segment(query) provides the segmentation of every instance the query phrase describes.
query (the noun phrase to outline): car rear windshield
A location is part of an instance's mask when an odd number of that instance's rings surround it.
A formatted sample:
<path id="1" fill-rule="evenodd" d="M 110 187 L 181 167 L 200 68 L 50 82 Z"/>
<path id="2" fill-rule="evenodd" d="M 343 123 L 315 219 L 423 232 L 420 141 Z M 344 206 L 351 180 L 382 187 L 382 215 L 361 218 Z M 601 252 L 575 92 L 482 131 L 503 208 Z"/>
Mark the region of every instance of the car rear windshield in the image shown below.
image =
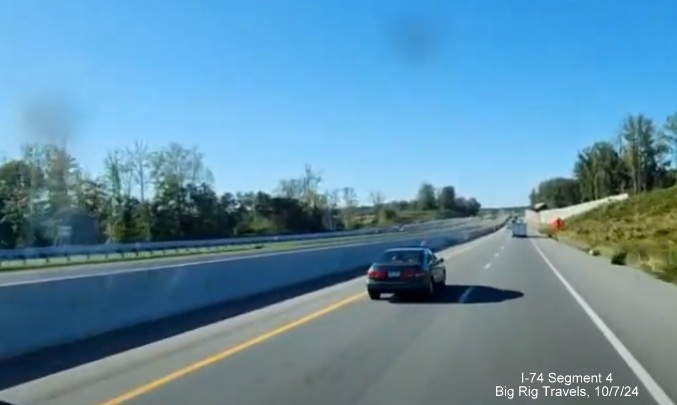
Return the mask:
<path id="1" fill-rule="evenodd" d="M 380 255 L 375 262 L 381 264 L 386 264 L 390 263 L 395 264 L 421 264 L 423 255 L 421 251 L 411 250 L 395 250 L 391 251 L 387 251 Z"/>

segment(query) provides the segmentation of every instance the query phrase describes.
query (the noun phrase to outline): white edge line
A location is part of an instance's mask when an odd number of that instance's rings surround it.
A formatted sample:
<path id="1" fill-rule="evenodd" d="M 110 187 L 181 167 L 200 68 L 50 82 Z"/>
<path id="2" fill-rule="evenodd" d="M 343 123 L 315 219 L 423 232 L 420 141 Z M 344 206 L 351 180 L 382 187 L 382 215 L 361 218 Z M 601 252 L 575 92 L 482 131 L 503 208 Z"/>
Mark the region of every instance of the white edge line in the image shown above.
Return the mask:
<path id="1" fill-rule="evenodd" d="M 575 290 L 562 275 L 536 244 L 533 240 L 530 240 L 532 244 L 544 261 L 588 316 L 603 335 L 645 387 L 651 396 L 658 405 L 676 405 L 667 394 L 658 384 L 649 373 L 633 355 L 621 341 L 590 306 Z"/>

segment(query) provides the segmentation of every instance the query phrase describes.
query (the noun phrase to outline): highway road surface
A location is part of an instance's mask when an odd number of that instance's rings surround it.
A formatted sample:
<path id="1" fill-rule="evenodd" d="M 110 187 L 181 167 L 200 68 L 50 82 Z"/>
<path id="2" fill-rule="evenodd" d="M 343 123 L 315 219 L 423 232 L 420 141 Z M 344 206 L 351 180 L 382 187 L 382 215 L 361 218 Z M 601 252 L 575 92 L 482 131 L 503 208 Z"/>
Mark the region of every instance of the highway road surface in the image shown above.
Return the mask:
<path id="1" fill-rule="evenodd" d="M 674 313 L 677 302 L 677 289 L 629 268 L 615 267 L 544 238 L 513 239 L 502 231 L 440 253 L 448 261 L 448 288 L 431 302 L 409 302 L 392 299 L 371 302 L 365 296 L 363 279 L 353 280 L 57 374 L 0 391 L 0 399 L 15 405 L 156 405 L 179 404 L 208 405 L 290 405 L 311 404 L 346 405 L 425 404 L 648 404 L 671 405 L 677 398 L 677 322 Z"/>
<path id="2" fill-rule="evenodd" d="M 77 265 L 42 269 L 35 269 L 28 271 L 10 271 L 0 272 L 0 286 L 22 283 L 108 274 L 153 270 L 177 266 L 189 266 L 216 263 L 250 258 L 254 259 L 266 256 L 288 254 L 303 251 L 343 248 L 368 244 L 379 243 L 396 239 L 410 239 L 419 237 L 423 238 L 453 232 L 462 232 L 475 230 L 488 223 L 481 220 L 463 218 L 447 228 L 435 228 L 430 230 L 404 233 L 400 234 L 386 234 L 376 235 L 367 240 L 334 240 L 332 244 L 312 246 L 314 244 L 278 251 L 252 251 L 193 255 L 165 258 L 160 257 L 137 261 L 128 261 L 105 263 L 94 263 L 88 264 L 84 262 Z M 313 240 L 312 243 L 317 243 L 322 240 Z M 331 238 L 325 240 L 331 243 Z"/>

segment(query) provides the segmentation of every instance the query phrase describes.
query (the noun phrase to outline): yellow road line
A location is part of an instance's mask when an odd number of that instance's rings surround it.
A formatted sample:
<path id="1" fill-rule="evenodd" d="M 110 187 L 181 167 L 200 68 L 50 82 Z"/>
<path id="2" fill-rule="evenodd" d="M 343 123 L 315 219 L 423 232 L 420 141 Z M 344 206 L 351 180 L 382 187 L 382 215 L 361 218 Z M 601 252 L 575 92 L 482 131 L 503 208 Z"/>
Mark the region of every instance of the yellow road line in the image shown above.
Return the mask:
<path id="1" fill-rule="evenodd" d="M 309 322 L 357 301 L 365 297 L 367 293 L 361 293 L 347 298 L 289 323 L 269 331 L 209 357 L 203 359 L 171 373 L 147 383 L 137 388 L 113 398 L 98 405 L 119 405 L 130 400 L 156 389 L 164 385 L 208 366 L 232 356 L 238 353 Z"/>

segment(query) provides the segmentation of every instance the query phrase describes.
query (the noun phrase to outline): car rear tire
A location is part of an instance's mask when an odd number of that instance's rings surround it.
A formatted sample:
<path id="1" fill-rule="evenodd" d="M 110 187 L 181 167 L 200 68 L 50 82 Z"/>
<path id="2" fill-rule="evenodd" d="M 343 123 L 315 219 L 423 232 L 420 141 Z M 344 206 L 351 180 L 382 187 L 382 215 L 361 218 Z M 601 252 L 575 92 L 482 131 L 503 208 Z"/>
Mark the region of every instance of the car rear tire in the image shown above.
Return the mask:
<path id="1" fill-rule="evenodd" d="M 379 300 L 381 296 L 381 293 L 379 292 L 372 291 L 368 291 L 369 298 L 372 300 Z"/>

